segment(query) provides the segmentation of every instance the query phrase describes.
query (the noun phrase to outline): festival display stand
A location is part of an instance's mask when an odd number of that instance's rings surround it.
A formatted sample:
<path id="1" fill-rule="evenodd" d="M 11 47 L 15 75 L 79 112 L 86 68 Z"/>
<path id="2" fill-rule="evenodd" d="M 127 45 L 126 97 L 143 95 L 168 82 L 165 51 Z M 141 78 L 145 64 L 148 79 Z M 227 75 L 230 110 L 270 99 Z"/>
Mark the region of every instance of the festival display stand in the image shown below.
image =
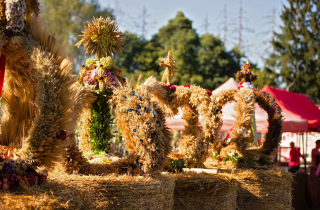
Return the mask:
<path id="1" fill-rule="evenodd" d="M 281 139 L 282 118 L 281 110 L 272 97 L 262 91 L 251 88 L 250 81 L 257 77 L 250 72 L 250 64 L 246 63 L 238 76 L 244 79 L 241 90 L 228 90 L 214 96 L 211 91 L 194 85 L 176 86 L 171 84 L 171 77 L 178 68 L 169 50 L 167 57 L 162 59 L 160 65 L 166 68 L 161 82 L 154 77 L 149 78 L 135 89 L 128 86 L 112 57 L 121 53 L 125 37 L 110 18 L 96 18 L 85 27 L 77 46 L 84 45 L 86 52 L 92 55 L 81 68 L 78 80 L 71 74 L 71 65 L 59 40 L 50 35 L 48 29 L 37 16 L 39 3 L 35 0 L 0 0 L 0 44 L 1 48 L 0 87 L 5 79 L 2 98 L 4 102 L 4 114 L 1 120 L 0 147 L 0 190 L 0 209 L 7 209 L 189 209 L 235 209 L 237 205 L 247 210 L 254 202 L 262 209 L 290 209 L 291 202 L 291 177 L 285 173 L 277 172 L 266 167 L 264 171 L 248 169 L 262 167 L 275 152 Z M 179 107 L 183 109 L 183 118 L 186 122 L 184 133 L 179 144 L 180 154 L 171 153 L 171 134 L 165 124 L 165 117 L 177 115 Z M 254 147 L 254 103 L 258 103 L 268 114 L 269 127 L 263 145 L 259 147 Z M 129 155 L 124 158 L 117 158 L 111 154 L 111 109 L 115 110 L 117 124 L 122 133 Z M 236 124 L 225 142 L 220 139 L 219 132 L 222 124 L 221 109 L 228 101 L 236 101 Z M 207 159 L 210 155 L 217 168 L 244 169 L 234 174 L 224 173 L 213 174 L 207 173 L 181 172 L 184 168 L 205 168 Z M 79 148 L 76 142 L 75 131 L 79 118 L 81 125 Z M 203 127 L 198 126 L 199 114 L 204 117 Z M 171 172 L 163 174 L 165 170 Z"/>

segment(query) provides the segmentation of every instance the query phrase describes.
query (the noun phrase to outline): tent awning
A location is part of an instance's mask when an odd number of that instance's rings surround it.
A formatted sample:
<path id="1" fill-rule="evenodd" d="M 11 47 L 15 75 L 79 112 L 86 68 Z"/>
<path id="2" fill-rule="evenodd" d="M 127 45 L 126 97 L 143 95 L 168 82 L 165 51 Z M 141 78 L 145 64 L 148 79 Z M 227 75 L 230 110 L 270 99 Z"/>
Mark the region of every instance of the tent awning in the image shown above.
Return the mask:
<path id="1" fill-rule="evenodd" d="M 308 123 L 308 128 L 319 128 L 320 126 L 320 112 L 319 108 L 315 105 L 314 106 L 313 102 L 304 95 L 275 88 L 270 87 L 266 84 L 262 89 L 262 90 L 267 92 L 274 96 L 277 102 L 281 107 L 283 111 L 291 114 L 301 119 L 306 119 Z"/>

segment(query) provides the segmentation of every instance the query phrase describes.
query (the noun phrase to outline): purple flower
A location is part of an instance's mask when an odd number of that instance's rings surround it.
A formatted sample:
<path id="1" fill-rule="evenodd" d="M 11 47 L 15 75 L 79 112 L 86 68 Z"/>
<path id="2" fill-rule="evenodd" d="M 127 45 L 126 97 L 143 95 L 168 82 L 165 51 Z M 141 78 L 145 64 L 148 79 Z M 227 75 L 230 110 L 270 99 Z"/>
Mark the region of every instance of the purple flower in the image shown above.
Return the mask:
<path id="1" fill-rule="evenodd" d="M 14 163 L 12 162 L 8 162 L 4 163 L 2 171 L 3 169 L 3 171 L 12 172 L 14 165 Z"/>
<path id="2" fill-rule="evenodd" d="M 90 79 L 86 81 L 88 82 L 87 83 L 90 85 L 91 81 Z"/>
<path id="3" fill-rule="evenodd" d="M 66 131 L 62 130 L 61 130 L 59 135 L 56 137 L 61 140 L 65 140 L 66 138 Z"/>
<path id="4" fill-rule="evenodd" d="M 250 75 L 252 73 L 250 71 L 246 71 L 245 73 L 246 75 Z"/>

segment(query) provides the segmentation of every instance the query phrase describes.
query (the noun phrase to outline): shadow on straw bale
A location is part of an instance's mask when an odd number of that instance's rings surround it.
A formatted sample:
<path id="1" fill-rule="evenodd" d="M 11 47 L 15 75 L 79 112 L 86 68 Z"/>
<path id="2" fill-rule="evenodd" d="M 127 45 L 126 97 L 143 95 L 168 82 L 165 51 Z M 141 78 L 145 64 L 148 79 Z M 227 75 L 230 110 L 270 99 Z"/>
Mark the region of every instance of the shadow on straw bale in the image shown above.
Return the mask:
<path id="1" fill-rule="evenodd" d="M 176 174 L 172 175 L 175 179 L 174 202 L 174 209 L 178 210 L 182 209 L 186 210 L 197 209 L 232 210 L 236 209 L 237 187 L 237 183 L 229 174 L 215 175 L 203 173 L 200 174 L 192 172 Z"/>
<path id="2" fill-rule="evenodd" d="M 292 177 L 288 172 L 277 171 L 275 170 L 251 170 L 246 170 L 240 171 L 232 176 L 239 182 L 239 187 L 237 201 L 237 206 L 241 209 L 257 209 L 261 210 L 280 209 L 291 209 L 292 201 L 291 187 Z"/>

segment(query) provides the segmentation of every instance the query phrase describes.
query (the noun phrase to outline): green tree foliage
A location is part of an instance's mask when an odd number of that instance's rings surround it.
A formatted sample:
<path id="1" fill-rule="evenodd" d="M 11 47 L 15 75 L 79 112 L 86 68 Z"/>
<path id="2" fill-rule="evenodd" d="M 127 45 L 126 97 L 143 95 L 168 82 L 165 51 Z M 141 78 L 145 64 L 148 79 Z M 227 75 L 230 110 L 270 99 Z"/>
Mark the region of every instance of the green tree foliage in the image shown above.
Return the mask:
<path id="1" fill-rule="evenodd" d="M 160 81 L 164 69 L 159 66 L 159 59 L 167 56 L 168 51 L 171 50 L 176 64 L 179 68 L 172 79 L 172 83 L 177 85 L 192 84 L 196 84 L 208 89 L 214 89 L 226 81 L 229 77 L 234 75 L 240 68 L 237 60 L 245 55 L 235 49 L 231 51 L 226 51 L 225 47 L 219 38 L 209 34 L 205 34 L 200 37 L 192 27 L 192 21 L 185 17 L 182 12 L 178 12 L 177 16 L 169 21 L 167 25 L 161 28 L 158 33 L 154 35 L 150 41 L 131 33 L 126 32 L 126 43 L 124 46 L 127 52 L 117 58 L 117 64 L 122 68 L 124 75 L 135 80 L 130 85 L 135 85 L 141 71 L 144 73 L 141 79 L 143 80 L 152 75 L 156 76 Z"/>
<path id="2" fill-rule="evenodd" d="M 79 48 L 74 47 L 74 44 L 78 42 L 80 38 L 78 36 L 81 32 L 86 22 L 92 20 L 93 16 L 98 17 L 102 16 L 105 17 L 109 17 L 113 18 L 113 10 L 109 8 L 103 8 L 99 5 L 98 0 L 55 0 L 40 0 L 40 10 L 41 8 L 40 16 L 45 22 L 45 23 L 49 25 L 51 34 L 57 37 L 60 37 L 61 41 L 64 45 L 67 51 L 69 56 L 74 60 L 75 67 L 79 67 L 81 65 L 85 63 L 86 54 L 83 47 Z"/>
<path id="3" fill-rule="evenodd" d="M 320 63 L 319 59 L 320 49 L 320 24 L 319 20 L 320 16 L 320 0 L 288 0 L 288 6 L 284 6 L 282 11 L 281 18 L 283 22 L 283 26 L 281 28 L 281 33 L 277 34 L 275 38 L 272 42 L 279 60 L 279 65 L 281 69 L 280 76 L 281 82 L 285 83 L 287 87 L 288 85 L 293 84 L 289 91 L 292 91 L 306 94 L 309 98 L 315 102 L 320 102 Z"/>
<path id="4" fill-rule="evenodd" d="M 112 130 L 113 119 L 111 116 L 111 112 L 109 102 L 109 98 L 112 94 L 112 89 L 107 88 L 102 91 L 98 90 L 96 94 L 97 98 L 92 104 L 90 108 L 92 114 L 92 118 L 90 121 L 90 126 L 89 130 L 92 141 L 90 143 L 94 152 L 97 154 L 103 152 L 110 153 L 110 148 L 111 140 L 114 136 Z"/>
<path id="5" fill-rule="evenodd" d="M 226 51 L 225 47 L 223 43 L 219 37 L 215 37 L 211 34 L 206 33 L 200 37 L 200 44 L 198 52 L 198 58 L 199 66 L 198 73 L 202 76 L 203 80 L 201 86 L 208 89 L 214 89 L 218 87 L 227 80 L 231 77 L 234 77 L 236 71 L 240 69 L 240 67 L 237 62 L 236 58 L 230 52 Z"/>
<path id="6" fill-rule="evenodd" d="M 176 73 L 176 76 L 172 79 L 173 83 L 178 84 L 194 83 L 198 84 L 203 82 L 196 78 L 192 81 L 191 77 L 198 74 L 199 68 L 199 64 L 197 58 L 197 48 L 199 45 L 199 38 L 197 32 L 192 27 L 192 21 L 185 17 L 182 12 L 178 12 L 177 16 L 173 19 L 169 20 L 167 25 L 160 28 L 159 32 L 154 36 L 152 40 L 159 49 L 159 57 L 165 57 L 170 49 L 179 69 Z"/>

